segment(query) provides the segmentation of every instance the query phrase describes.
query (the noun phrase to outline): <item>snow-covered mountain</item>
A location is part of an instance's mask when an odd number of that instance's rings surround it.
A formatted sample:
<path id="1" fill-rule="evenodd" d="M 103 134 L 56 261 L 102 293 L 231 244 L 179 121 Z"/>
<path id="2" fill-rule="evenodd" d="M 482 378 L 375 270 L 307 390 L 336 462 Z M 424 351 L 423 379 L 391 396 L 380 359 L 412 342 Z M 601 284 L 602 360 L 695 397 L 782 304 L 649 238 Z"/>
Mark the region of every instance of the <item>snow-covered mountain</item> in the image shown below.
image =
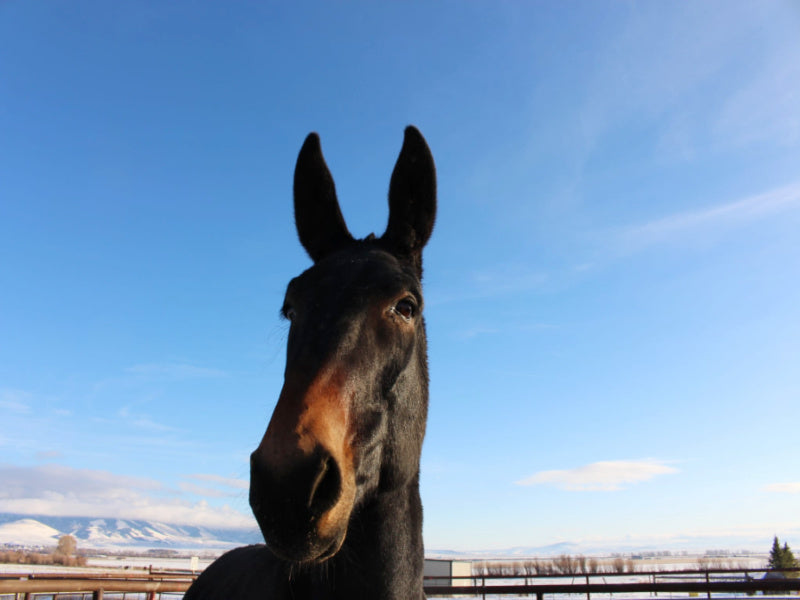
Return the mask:
<path id="1" fill-rule="evenodd" d="M 36 516 L 0 513 L 0 545 L 16 545 L 28 547 L 54 547 L 60 536 L 68 534 L 75 537 L 79 548 L 119 550 L 130 549 L 168 549 L 221 551 L 238 546 L 263 542 L 261 535 L 257 529 L 217 529 L 150 521 L 104 518 Z M 701 552 L 715 548 L 740 549 L 747 548 L 768 549 L 770 541 L 769 536 L 715 537 L 675 538 L 669 541 L 659 540 L 649 543 L 645 541 L 636 542 L 612 541 L 596 544 L 565 542 L 543 546 L 515 547 L 502 549 L 465 551 L 425 548 L 428 557 L 472 559 L 487 558 L 519 559 L 533 557 L 551 557 L 563 554 L 595 556 L 621 553 L 634 555 L 663 550 Z"/>
<path id="2" fill-rule="evenodd" d="M 2 513 L 0 517 L 0 545 L 18 545 L 30 547 L 56 545 L 60 536 L 69 534 L 76 538 L 79 548 L 118 549 L 127 548 L 224 549 L 262 541 L 259 531 L 247 529 L 216 529 L 138 520 L 105 519 L 82 517 L 61 517 L 21 515 Z"/>
<path id="3" fill-rule="evenodd" d="M 59 531 L 34 519 L 28 518 L 23 518 L 6 522 L 0 522 L 0 544 L 19 544 L 33 546 L 46 546 L 56 544 L 59 536 Z"/>

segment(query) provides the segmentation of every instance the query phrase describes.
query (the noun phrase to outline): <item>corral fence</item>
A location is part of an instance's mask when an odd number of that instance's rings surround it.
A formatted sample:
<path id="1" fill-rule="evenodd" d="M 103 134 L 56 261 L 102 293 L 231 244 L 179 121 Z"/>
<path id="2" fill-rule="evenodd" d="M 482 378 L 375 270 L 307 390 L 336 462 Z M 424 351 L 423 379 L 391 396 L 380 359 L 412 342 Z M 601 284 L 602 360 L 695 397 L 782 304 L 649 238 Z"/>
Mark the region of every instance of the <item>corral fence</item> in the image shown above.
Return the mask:
<path id="1" fill-rule="evenodd" d="M 771 600 L 796 599 L 800 593 L 800 569 L 783 571 L 727 570 L 638 572 L 621 574 L 591 573 L 570 576 L 560 575 L 480 575 L 449 577 L 437 576 L 425 579 L 425 593 L 432 598 L 453 598 L 476 597 L 484 599 L 519 597 L 529 597 L 541 600 L 597 600 L 605 599 L 632 600 L 644 598 L 718 600 L 769 594 Z M 198 575 L 188 571 L 143 571 L 127 573 L 46 573 L 0 574 L 0 600 L 179 600 Z"/>
<path id="2" fill-rule="evenodd" d="M 134 571 L 127 573 L 112 571 L 101 573 L 82 572 L 70 573 L 52 573 L 0 574 L 0 600 L 180 600 L 198 575 L 189 571 L 173 571 L 165 572 L 152 570 L 146 571 Z"/>
<path id="3" fill-rule="evenodd" d="M 426 578 L 425 589 L 427 596 L 433 598 L 455 598 L 476 597 L 484 599 L 519 597 L 530 597 L 540 600 L 587 600 L 635 600 L 644 598 L 718 600 L 767 595 L 773 600 L 797 598 L 800 592 L 800 568 L 777 571 L 729 569 L 714 570 L 638 571 L 631 573 L 585 573 L 570 575 L 558 574 L 540 575 L 479 575 Z"/>

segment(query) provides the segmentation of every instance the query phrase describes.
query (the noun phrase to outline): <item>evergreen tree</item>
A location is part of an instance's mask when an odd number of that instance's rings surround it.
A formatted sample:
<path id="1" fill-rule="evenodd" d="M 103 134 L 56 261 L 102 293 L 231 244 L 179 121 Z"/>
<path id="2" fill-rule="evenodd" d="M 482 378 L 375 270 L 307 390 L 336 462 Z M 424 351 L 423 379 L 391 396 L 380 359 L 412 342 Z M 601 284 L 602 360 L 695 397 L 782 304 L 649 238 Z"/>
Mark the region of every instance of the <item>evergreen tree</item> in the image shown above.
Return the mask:
<path id="1" fill-rule="evenodd" d="M 792 551 L 785 541 L 782 551 L 782 556 L 784 564 L 784 568 L 797 568 L 800 564 L 794 555 Z"/>
<path id="2" fill-rule="evenodd" d="M 768 564 L 768 568 L 773 569 L 780 569 L 782 550 L 777 536 L 775 536 L 773 542 L 770 552 L 769 557 Z"/>
<path id="3" fill-rule="evenodd" d="M 786 542 L 781 546 L 777 536 L 775 536 L 770 553 L 768 564 L 768 568 L 777 570 L 797 568 L 799 564 L 792 551 Z"/>

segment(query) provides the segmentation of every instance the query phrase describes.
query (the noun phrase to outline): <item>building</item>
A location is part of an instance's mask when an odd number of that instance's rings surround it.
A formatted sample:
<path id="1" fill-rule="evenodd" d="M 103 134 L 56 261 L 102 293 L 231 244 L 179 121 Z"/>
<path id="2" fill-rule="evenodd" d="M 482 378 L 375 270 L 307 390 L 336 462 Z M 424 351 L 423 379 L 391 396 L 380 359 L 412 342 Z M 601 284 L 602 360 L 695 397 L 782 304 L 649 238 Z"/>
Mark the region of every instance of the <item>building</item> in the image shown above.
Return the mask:
<path id="1" fill-rule="evenodd" d="M 472 563 L 469 561 L 445 559 L 436 559 L 426 558 L 424 565 L 425 586 L 445 586 L 472 585 L 473 582 L 469 579 L 472 575 Z M 451 581 L 453 577 L 461 578 L 464 577 L 467 579 L 458 579 Z"/>

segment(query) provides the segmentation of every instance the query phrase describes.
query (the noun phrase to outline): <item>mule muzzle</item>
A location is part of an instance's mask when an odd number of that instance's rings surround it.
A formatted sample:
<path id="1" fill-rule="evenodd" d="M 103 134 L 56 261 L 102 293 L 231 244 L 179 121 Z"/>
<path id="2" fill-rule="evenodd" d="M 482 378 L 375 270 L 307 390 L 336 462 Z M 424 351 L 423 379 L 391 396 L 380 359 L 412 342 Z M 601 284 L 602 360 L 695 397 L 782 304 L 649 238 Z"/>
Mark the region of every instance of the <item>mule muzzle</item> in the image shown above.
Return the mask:
<path id="1" fill-rule="evenodd" d="M 317 447 L 308 455 L 298 452 L 287 461 L 277 464 L 259 448 L 251 456 L 250 504 L 266 543 L 272 552 L 281 558 L 294 562 L 321 562 L 333 556 L 343 545 L 353 504 L 353 493 L 347 493 L 352 486 L 343 480 L 342 468 L 333 455 L 321 446 Z"/>

